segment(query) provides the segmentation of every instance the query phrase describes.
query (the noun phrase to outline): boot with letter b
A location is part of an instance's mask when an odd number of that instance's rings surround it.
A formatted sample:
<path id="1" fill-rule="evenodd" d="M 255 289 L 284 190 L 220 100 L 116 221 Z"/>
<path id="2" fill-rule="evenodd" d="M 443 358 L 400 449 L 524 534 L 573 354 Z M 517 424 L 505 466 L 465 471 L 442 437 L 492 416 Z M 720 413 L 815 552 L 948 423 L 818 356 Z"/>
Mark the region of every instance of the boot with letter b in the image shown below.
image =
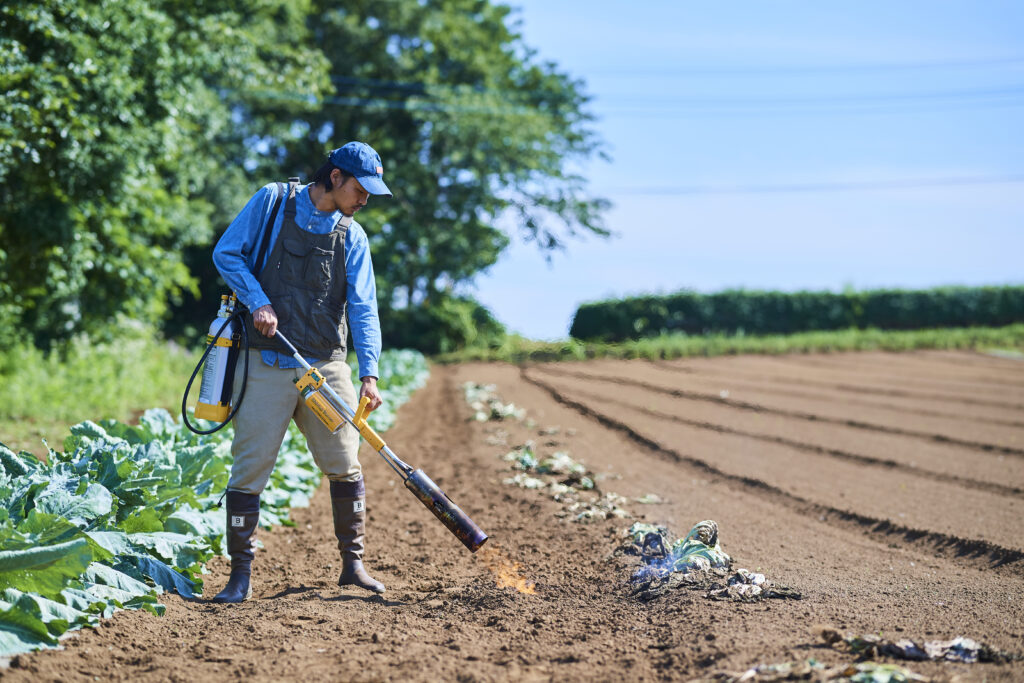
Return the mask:
<path id="1" fill-rule="evenodd" d="M 342 557 L 343 569 L 338 581 L 339 586 L 354 585 L 376 593 L 383 593 L 386 586 L 368 576 L 362 564 L 363 543 L 365 524 L 365 491 L 364 482 L 362 478 L 353 482 L 331 481 L 330 486 L 335 532 Z"/>
<path id="2" fill-rule="evenodd" d="M 259 522 L 259 495 L 228 490 L 226 494 L 227 504 L 227 542 L 228 552 L 231 558 L 231 573 L 227 584 L 224 589 L 213 598 L 214 603 L 237 603 L 245 600 L 251 596 L 250 578 L 252 561 L 254 557 L 253 546 L 253 535 Z"/>

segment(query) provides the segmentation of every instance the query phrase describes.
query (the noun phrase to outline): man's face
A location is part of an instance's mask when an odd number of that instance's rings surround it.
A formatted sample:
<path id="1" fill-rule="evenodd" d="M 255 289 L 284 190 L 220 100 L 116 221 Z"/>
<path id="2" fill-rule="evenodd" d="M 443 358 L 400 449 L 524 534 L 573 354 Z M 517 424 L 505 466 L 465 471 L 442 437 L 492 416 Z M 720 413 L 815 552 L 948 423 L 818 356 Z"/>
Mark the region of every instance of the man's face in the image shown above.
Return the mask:
<path id="1" fill-rule="evenodd" d="M 336 206 L 344 215 L 351 216 L 367 204 L 369 194 L 354 177 L 349 177 L 344 183 L 339 186 L 340 178 L 340 172 L 336 171 L 332 176 L 335 188 L 330 194 L 333 198 Z"/>

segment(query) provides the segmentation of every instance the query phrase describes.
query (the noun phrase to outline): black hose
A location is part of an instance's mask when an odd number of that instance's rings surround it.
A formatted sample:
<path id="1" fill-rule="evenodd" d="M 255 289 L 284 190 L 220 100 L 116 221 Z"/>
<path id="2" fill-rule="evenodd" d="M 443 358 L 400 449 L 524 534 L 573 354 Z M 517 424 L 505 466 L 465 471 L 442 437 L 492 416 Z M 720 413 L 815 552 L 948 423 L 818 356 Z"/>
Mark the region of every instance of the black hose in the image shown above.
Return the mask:
<path id="1" fill-rule="evenodd" d="M 249 354 L 248 332 L 245 324 L 244 315 L 246 311 L 242 309 L 228 317 L 217 332 L 201 357 L 188 382 L 182 399 L 181 412 L 183 421 L 187 428 L 194 433 L 201 435 L 207 435 L 215 433 L 227 425 L 233 418 L 242 404 L 248 380 Z M 187 399 L 194 381 L 212 349 L 216 346 L 216 341 L 225 328 L 236 318 L 239 320 L 242 331 L 242 349 L 245 355 L 244 375 L 239 396 L 234 408 L 223 422 L 209 430 L 198 430 L 189 421 L 187 415 Z"/>

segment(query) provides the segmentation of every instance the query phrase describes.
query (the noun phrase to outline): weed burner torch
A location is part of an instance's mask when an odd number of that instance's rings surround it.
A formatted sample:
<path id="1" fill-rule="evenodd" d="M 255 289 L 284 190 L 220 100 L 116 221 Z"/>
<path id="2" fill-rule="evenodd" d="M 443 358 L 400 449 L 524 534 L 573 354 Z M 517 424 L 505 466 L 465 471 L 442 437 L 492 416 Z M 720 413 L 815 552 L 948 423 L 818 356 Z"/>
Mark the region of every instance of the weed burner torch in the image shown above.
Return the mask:
<path id="1" fill-rule="evenodd" d="M 489 538 L 420 468 L 415 470 L 397 457 L 380 436 L 366 421 L 369 398 L 363 396 L 356 411 L 352 410 L 327 383 L 322 374 L 303 359 L 296 349 L 281 332 L 277 330 L 276 335 L 289 350 L 294 358 L 306 369 L 305 375 L 295 380 L 296 386 L 307 405 L 332 433 L 342 428 L 345 422 L 351 424 L 368 443 L 402 479 L 405 485 L 471 552 L 476 552 Z"/>

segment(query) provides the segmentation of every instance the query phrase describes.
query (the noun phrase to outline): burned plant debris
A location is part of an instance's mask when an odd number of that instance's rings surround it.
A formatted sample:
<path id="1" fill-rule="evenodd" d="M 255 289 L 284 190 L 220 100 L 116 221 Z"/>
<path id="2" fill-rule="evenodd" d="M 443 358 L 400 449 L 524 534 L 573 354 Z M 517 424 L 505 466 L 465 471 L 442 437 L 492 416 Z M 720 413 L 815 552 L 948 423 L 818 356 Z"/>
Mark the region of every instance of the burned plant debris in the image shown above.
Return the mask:
<path id="1" fill-rule="evenodd" d="M 827 644 L 835 648 L 844 649 L 863 658 L 872 658 L 881 656 L 914 661 L 944 661 L 964 663 L 1005 663 L 1013 661 L 1024 661 L 1024 655 L 1000 650 L 966 637 L 959 636 L 949 640 L 916 641 L 904 638 L 895 641 L 873 634 L 854 636 L 844 634 L 833 628 L 821 626 L 814 628 L 817 635 Z"/>
<path id="2" fill-rule="evenodd" d="M 802 595 L 799 591 L 772 583 L 762 574 L 740 568 L 731 573 L 732 559 L 720 547 L 718 524 L 712 520 L 705 520 L 696 524 L 685 537 L 670 544 L 668 528 L 636 522 L 626 531 L 627 539 L 612 555 L 640 558 L 640 564 L 629 579 L 633 596 L 643 602 L 651 601 L 679 588 L 703 591 L 706 599 L 737 602 L 758 602 L 764 599 L 801 599 Z"/>

